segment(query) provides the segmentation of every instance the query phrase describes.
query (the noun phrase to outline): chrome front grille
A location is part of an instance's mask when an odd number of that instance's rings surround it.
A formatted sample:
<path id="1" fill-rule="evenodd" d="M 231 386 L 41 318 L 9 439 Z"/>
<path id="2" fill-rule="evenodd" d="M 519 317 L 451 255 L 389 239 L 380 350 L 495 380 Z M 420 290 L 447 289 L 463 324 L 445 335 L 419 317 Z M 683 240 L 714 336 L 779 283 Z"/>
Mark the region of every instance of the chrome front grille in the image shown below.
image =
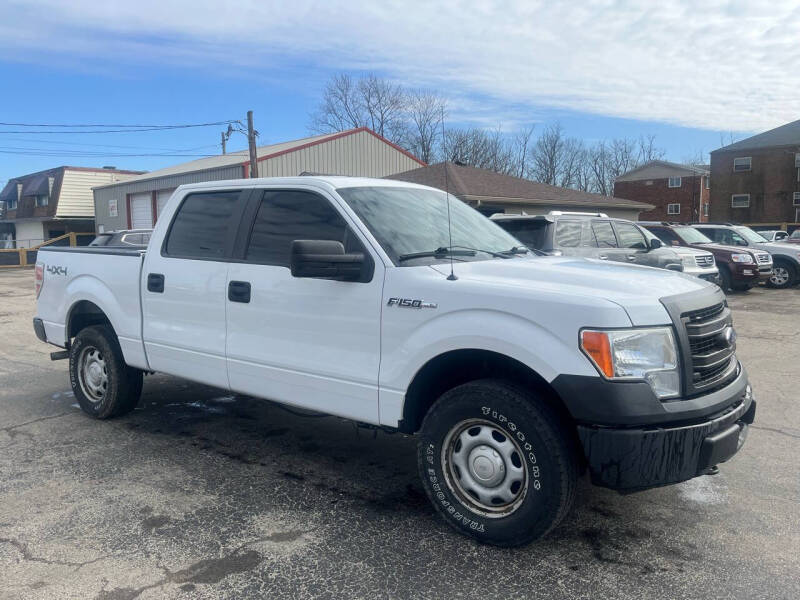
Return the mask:
<path id="1" fill-rule="evenodd" d="M 684 313 L 681 316 L 689 341 L 692 379 L 691 385 L 695 392 L 723 383 L 729 379 L 736 372 L 735 347 L 735 335 L 733 331 L 731 313 L 723 302 L 712 306 Z"/>
<path id="2" fill-rule="evenodd" d="M 706 268 L 710 267 L 714 265 L 714 259 L 713 255 L 709 254 L 710 255 L 696 255 L 695 260 L 698 267 L 702 268 Z"/>
<path id="3" fill-rule="evenodd" d="M 771 254 L 767 253 L 756 253 L 756 258 L 758 263 L 761 264 L 767 264 L 772 262 Z"/>

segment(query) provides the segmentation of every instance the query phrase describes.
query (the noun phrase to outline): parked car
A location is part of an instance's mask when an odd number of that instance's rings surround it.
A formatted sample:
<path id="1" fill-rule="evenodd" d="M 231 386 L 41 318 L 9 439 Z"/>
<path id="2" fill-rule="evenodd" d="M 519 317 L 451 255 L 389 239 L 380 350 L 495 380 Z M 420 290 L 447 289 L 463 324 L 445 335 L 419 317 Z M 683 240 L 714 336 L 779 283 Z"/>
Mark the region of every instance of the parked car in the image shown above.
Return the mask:
<path id="1" fill-rule="evenodd" d="M 546 215 L 520 215 L 497 213 L 490 218 L 527 246 L 552 255 L 578 256 L 681 271 L 719 284 L 719 272 L 712 253 L 688 247 L 665 247 L 659 239 L 631 221 L 609 217 L 603 213 L 592 213 L 552 211 Z"/>
<path id="2" fill-rule="evenodd" d="M 800 229 L 796 229 L 786 238 L 781 241 L 794 244 L 800 244 Z"/>
<path id="3" fill-rule="evenodd" d="M 109 232 L 99 233 L 89 245 L 93 247 L 99 246 L 129 248 L 133 247 L 140 248 L 146 248 L 153 230 L 143 229 L 136 229 L 134 230 L 124 230 Z"/>
<path id="4" fill-rule="evenodd" d="M 785 240 L 789 235 L 786 231 L 780 230 L 760 230 L 756 232 L 770 242 L 776 242 Z"/>
<path id="5" fill-rule="evenodd" d="M 631 491 L 689 480 L 730 459 L 742 446 L 757 409 L 746 371 L 738 359 L 730 310 L 719 287 L 676 272 L 565 257 L 538 256 L 521 247 L 518 240 L 468 206 L 436 189 L 398 181 L 341 177 L 300 177 L 209 182 L 178 187 L 163 209 L 146 251 L 101 248 L 42 248 L 35 269 L 37 305 L 33 326 L 38 338 L 66 350 L 51 356 L 69 359 L 70 382 L 78 403 L 87 415 L 101 420 L 131 412 L 140 398 L 143 372 L 160 372 L 241 393 L 351 419 L 366 426 L 418 435 L 418 466 L 426 493 L 442 517 L 454 528 L 483 542 L 507 546 L 525 544 L 550 532 L 571 509 L 580 473 L 587 469 L 596 485 Z"/>
<path id="6" fill-rule="evenodd" d="M 720 284 L 724 291 L 733 290 L 743 291 L 762 281 L 767 281 L 772 273 L 772 256 L 767 252 L 761 250 L 715 244 L 704 234 L 693 226 L 666 222 L 638 222 L 644 227 L 659 238 L 666 246 L 697 247 L 712 253 L 719 270 Z"/>
<path id="7" fill-rule="evenodd" d="M 750 248 L 766 251 L 772 255 L 773 265 L 772 274 L 767 282 L 769 286 L 776 288 L 786 288 L 796 284 L 799 280 L 800 274 L 800 249 L 790 244 L 774 242 L 769 242 L 758 233 L 746 226 L 734 225 L 730 223 L 697 223 L 692 225 L 705 234 L 715 242 L 725 245 Z"/>

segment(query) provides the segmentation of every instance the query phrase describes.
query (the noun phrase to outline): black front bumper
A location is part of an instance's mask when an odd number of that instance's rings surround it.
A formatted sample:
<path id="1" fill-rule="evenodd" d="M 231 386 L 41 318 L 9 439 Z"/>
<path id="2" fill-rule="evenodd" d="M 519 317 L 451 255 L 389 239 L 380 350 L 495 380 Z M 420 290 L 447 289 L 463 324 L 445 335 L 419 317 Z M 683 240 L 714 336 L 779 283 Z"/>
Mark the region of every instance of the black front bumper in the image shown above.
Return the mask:
<path id="1" fill-rule="evenodd" d="M 578 425 L 578 433 L 584 450 L 593 484 L 619 490 L 633 491 L 681 482 L 702 474 L 708 469 L 731 458 L 741 447 L 746 437 L 748 426 L 754 422 L 756 403 L 748 384 L 743 395 L 731 397 L 731 405 L 717 414 L 696 422 L 673 426 L 668 425 L 640 428 L 619 428 Z"/>

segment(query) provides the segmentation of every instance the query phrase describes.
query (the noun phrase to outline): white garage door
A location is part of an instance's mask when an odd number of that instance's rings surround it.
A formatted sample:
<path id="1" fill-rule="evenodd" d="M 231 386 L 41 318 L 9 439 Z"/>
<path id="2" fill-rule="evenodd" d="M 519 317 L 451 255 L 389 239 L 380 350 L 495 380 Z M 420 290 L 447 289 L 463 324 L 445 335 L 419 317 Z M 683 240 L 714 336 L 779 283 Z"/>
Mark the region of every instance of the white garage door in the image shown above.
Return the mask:
<path id="1" fill-rule="evenodd" d="M 161 215 L 164 207 L 174 191 L 174 189 L 167 190 L 161 190 L 157 192 L 157 219 Z"/>
<path id="2" fill-rule="evenodd" d="M 150 193 L 142 193 L 140 194 L 132 194 L 130 197 L 131 221 L 131 227 L 134 229 L 151 229 L 153 226 L 152 201 L 152 197 Z"/>

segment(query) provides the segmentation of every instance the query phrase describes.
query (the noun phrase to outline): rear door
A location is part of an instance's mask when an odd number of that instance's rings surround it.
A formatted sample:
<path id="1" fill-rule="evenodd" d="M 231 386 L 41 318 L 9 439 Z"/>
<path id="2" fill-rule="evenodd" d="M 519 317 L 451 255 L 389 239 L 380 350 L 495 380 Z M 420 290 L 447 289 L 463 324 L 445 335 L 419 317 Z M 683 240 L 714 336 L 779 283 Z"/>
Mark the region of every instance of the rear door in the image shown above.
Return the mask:
<path id="1" fill-rule="evenodd" d="M 372 423 L 378 423 L 378 377 L 380 353 L 380 330 L 383 278 L 383 266 L 339 207 L 336 199 L 312 189 L 268 189 L 254 193 L 239 237 L 241 243 L 228 274 L 227 323 L 227 359 L 231 388 L 236 391 Z M 333 240 L 342 242 L 347 252 L 363 252 L 373 265 L 372 278 L 368 283 L 293 277 L 290 270 L 290 251 L 293 240 Z"/>
<path id="2" fill-rule="evenodd" d="M 235 236 L 249 191 L 232 189 L 209 192 L 191 193 L 183 198 L 170 224 L 161 247 L 148 249 L 142 274 L 143 339 L 151 369 L 228 389 L 229 385 L 225 355 L 227 274 Z"/>
<path id="3" fill-rule="evenodd" d="M 627 253 L 619 247 L 618 242 L 610 221 L 606 219 L 594 219 L 591 223 L 592 240 L 594 244 L 593 256 L 602 260 L 609 260 L 623 262 L 627 262 Z"/>
<path id="4" fill-rule="evenodd" d="M 631 263 L 655 267 L 659 266 L 656 257 L 648 252 L 648 247 L 646 238 L 642 232 L 634 224 L 622 221 L 614 221 L 613 226 L 615 230 L 619 245 L 624 251 L 624 261 Z"/>

